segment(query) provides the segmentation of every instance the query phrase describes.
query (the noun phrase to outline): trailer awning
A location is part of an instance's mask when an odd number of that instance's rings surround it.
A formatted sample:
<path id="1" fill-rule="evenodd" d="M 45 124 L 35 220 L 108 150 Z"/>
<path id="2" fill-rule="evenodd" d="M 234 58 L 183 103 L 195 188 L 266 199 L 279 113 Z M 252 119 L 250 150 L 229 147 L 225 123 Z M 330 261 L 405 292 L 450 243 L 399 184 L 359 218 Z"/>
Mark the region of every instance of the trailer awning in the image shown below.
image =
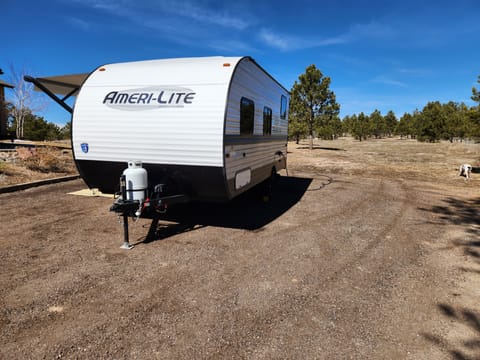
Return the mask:
<path id="1" fill-rule="evenodd" d="M 55 101 L 66 110 L 72 114 L 73 110 L 66 102 L 67 99 L 78 94 L 79 89 L 89 74 L 87 73 L 83 73 L 81 74 L 77 74 L 54 76 L 48 77 L 36 78 L 29 76 L 24 77 L 25 81 L 33 83 L 35 85 L 34 90 L 43 92 Z M 62 99 L 57 95 L 63 95 Z"/>
<path id="2" fill-rule="evenodd" d="M 64 95 L 76 95 L 76 93 L 82 84 L 89 74 L 90 73 L 83 73 L 81 74 L 75 74 L 65 75 L 46 77 L 36 78 L 36 81 L 41 84 L 51 92 L 55 94 Z M 35 84 L 35 90 L 38 91 L 44 91 L 39 88 L 37 84 Z M 71 92 L 75 89 L 74 93 Z"/>

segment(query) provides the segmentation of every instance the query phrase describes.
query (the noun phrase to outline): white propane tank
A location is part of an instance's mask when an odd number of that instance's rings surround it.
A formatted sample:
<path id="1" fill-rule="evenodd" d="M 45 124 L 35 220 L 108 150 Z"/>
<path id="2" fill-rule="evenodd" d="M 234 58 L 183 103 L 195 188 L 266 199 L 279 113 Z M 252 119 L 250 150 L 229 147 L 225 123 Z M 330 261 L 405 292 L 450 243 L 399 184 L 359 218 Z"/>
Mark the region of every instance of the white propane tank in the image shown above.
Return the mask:
<path id="1" fill-rule="evenodd" d="M 125 176 L 126 184 L 126 194 L 127 200 L 138 200 L 141 204 L 145 200 L 145 196 L 148 185 L 148 180 L 147 171 L 142 166 L 142 161 L 128 161 L 128 168 L 124 170 L 123 175 Z"/>

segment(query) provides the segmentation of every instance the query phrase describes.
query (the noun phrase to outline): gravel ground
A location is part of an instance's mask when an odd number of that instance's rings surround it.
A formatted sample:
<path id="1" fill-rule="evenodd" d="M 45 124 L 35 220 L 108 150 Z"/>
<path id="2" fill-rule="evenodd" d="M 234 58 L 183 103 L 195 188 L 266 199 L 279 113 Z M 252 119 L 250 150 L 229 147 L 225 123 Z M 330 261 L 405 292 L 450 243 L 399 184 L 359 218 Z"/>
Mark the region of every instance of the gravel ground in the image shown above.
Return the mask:
<path id="1" fill-rule="evenodd" d="M 480 309 L 478 305 L 480 264 L 479 193 L 477 183 L 466 184 L 461 179 L 454 185 L 403 178 L 388 172 L 333 172 L 316 165 L 319 160 L 291 144 L 289 158 L 290 170 L 277 181 L 270 203 L 261 203 L 252 193 L 225 204 L 197 204 L 177 207 L 160 223 L 153 241 L 145 241 L 150 222 L 142 219 L 131 226 L 132 251 L 121 250 L 122 228 L 108 209 L 113 200 L 107 198 L 74 196 L 67 193 L 86 187 L 79 180 L 0 195 L 1 234 L 0 271 L 0 359 L 110 358 L 121 359 L 220 358 L 391 359 L 480 359 Z M 336 156 L 363 166 L 358 154 L 337 153 L 323 149 L 321 155 L 333 162 Z"/>

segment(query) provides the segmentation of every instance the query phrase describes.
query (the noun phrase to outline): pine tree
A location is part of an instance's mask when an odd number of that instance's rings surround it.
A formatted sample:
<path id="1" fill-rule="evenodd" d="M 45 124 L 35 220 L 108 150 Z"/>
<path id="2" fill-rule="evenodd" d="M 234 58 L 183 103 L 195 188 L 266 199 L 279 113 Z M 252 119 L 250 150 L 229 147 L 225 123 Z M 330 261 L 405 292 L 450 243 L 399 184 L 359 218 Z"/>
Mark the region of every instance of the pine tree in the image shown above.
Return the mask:
<path id="1" fill-rule="evenodd" d="M 384 117 L 386 126 L 386 135 L 390 138 L 393 134 L 398 123 L 398 121 L 393 111 L 390 110 Z"/>
<path id="2" fill-rule="evenodd" d="M 369 119 L 370 117 L 370 122 L 373 128 L 373 134 L 377 139 L 382 137 L 385 135 L 386 131 L 386 123 L 384 118 L 379 110 L 376 110 L 370 114 Z"/>
<path id="3" fill-rule="evenodd" d="M 357 139 L 361 141 L 367 139 L 372 133 L 373 128 L 369 117 L 362 112 L 358 115 L 359 116 L 355 115 L 351 117 L 351 134 Z"/>
<path id="4" fill-rule="evenodd" d="M 414 120 L 413 116 L 409 113 L 404 113 L 404 114 L 400 119 L 398 123 L 395 128 L 394 133 L 402 138 L 414 135 L 414 123 L 413 125 Z"/>
<path id="5" fill-rule="evenodd" d="M 480 107 L 480 91 L 478 90 L 474 87 L 472 87 L 472 94 L 471 99 L 476 102 L 477 102 L 479 107 Z M 478 76 L 477 82 L 480 84 L 480 76 Z"/>
<path id="6" fill-rule="evenodd" d="M 419 141 L 435 142 L 446 137 L 446 129 L 447 117 L 443 108 L 439 101 L 435 102 L 429 102 L 423 109 L 420 115 L 418 125 L 418 131 L 417 133 Z"/>
<path id="7" fill-rule="evenodd" d="M 323 76 L 322 72 L 314 65 L 310 65 L 306 69 L 305 73 L 299 76 L 299 82 L 295 81 L 291 91 L 290 110 L 290 117 L 293 117 L 306 124 L 307 132 L 309 139 L 309 148 L 313 150 L 313 139 L 314 131 L 318 125 L 319 120 L 329 117 L 333 117 L 338 115 L 340 109 L 340 105 L 336 103 L 335 93 L 330 89 L 331 78 Z"/>

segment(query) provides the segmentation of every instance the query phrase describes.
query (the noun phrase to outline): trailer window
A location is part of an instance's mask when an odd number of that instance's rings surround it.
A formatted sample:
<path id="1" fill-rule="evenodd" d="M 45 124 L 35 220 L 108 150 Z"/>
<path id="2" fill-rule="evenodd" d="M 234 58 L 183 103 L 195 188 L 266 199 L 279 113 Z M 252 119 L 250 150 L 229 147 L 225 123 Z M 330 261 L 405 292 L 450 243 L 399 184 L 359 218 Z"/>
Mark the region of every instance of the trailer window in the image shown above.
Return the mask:
<path id="1" fill-rule="evenodd" d="M 242 97 L 240 107 L 240 135 L 252 135 L 254 130 L 254 115 L 255 111 L 254 107 L 254 103 L 252 100 Z"/>
<path id="2" fill-rule="evenodd" d="M 264 107 L 263 114 L 263 135 L 271 135 L 272 125 L 272 109 L 271 109 L 268 107 Z"/>
<path id="3" fill-rule="evenodd" d="M 280 114 L 281 119 L 286 119 L 287 111 L 287 100 L 286 96 L 282 95 L 281 97 L 281 101 Z"/>

